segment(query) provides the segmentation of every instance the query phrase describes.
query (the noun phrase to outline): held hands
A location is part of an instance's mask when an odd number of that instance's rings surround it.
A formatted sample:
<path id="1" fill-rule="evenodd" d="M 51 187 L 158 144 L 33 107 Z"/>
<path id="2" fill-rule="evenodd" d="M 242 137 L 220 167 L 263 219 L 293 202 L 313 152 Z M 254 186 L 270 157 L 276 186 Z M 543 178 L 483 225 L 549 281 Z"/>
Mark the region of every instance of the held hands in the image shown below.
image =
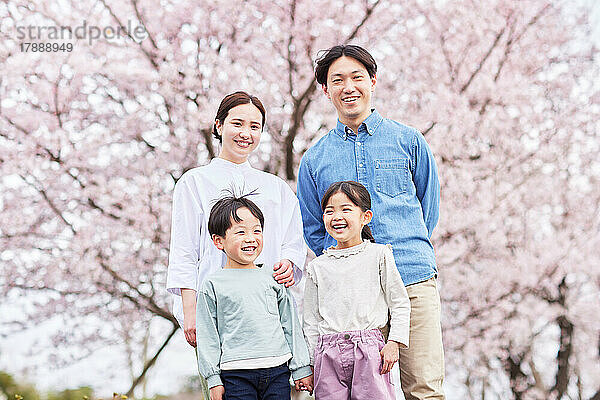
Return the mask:
<path id="1" fill-rule="evenodd" d="M 312 374 L 308 376 L 294 381 L 296 391 L 308 391 L 311 396 L 313 392 L 313 376 Z"/>
<path id="2" fill-rule="evenodd" d="M 295 282 L 294 275 L 294 269 L 293 265 L 291 261 L 287 259 L 283 259 L 275 264 L 273 268 L 274 272 L 273 276 L 278 283 L 283 284 L 287 287 L 293 286 Z"/>
<path id="3" fill-rule="evenodd" d="M 380 373 L 383 374 L 389 373 L 391 369 L 398 360 L 399 356 L 399 343 L 394 341 L 389 340 L 384 346 L 380 352 L 382 359 L 382 368 Z"/>
<path id="4" fill-rule="evenodd" d="M 225 390 L 223 385 L 219 385 L 211 388 L 210 389 L 210 400 L 222 400 L 224 396 Z"/>

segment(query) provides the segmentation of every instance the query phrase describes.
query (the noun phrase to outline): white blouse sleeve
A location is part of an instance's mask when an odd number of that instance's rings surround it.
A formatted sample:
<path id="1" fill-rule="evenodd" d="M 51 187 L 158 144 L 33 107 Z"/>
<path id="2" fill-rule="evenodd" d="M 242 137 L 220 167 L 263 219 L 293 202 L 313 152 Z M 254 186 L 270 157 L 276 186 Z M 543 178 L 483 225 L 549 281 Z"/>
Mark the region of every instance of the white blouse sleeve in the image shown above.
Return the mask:
<path id="1" fill-rule="evenodd" d="M 204 215 L 197 192 L 192 188 L 184 175 L 175 185 L 173 200 L 171 234 L 167 280 L 167 291 L 180 296 L 180 289 L 183 288 L 196 290 L 198 273 L 197 266 L 198 261 L 202 256 L 203 251 L 200 238 Z"/>
<path id="2" fill-rule="evenodd" d="M 303 228 L 298 199 L 289 186 L 282 180 L 282 205 L 285 212 L 281 214 L 287 217 L 281 221 L 284 233 L 281 250 L 281 258 L 290 260 L 294 265 L 294 272 L 296 284 L 302 279 L 303 270 L 306 257 L 307 249 L 303 236 Z"/>
<path id="3" fill-rule="evenodd" d="M 390 245 L 386 245 L 380 257 L 379 267 L 381 286 L 391 315 L 388 339 L 398 342 L 406 349 L 409 345 L 410 311 L 410 301 L 404 284 L 395 264 L 393 253 Z"/>
<path id="4" fill-rule="evenodd" d="M 319 324 L 322 323 L 323 319 L 319 311 L 318 294 L 318 289 L 312 263 L 309 263 L 307 270 L 307 277 L 305 280 L 303 317 L 303 330 L 309 352 L 310 360 L 310 364 L 314 366 L 314 351 L 316 347 L 319 335 Z"/>

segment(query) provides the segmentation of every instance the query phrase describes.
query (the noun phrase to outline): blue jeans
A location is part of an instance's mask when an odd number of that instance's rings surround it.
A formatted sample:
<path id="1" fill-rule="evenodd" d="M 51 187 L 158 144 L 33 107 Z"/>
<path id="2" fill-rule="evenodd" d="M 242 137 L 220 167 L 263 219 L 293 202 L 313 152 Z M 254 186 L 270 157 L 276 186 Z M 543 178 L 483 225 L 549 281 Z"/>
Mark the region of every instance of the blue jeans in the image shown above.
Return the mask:
<path id="1" fill-rule="evenodd" d="M 286 363 L 276 367 L 244 370 L 222 370 L 220 375 L 225 389 L 225 395 L 224 400 L 290 400 L 291 389 L 289 381 L 290 377 L 290 372 Z"/>

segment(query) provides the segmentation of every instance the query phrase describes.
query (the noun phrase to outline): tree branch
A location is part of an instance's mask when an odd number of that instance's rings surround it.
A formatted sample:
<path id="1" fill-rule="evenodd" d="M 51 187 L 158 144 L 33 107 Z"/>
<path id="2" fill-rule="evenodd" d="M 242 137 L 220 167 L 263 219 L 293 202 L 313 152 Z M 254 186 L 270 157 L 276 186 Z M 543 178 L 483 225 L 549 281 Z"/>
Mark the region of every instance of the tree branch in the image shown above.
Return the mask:
<path id="1" fill-rule="evenodd" d="M 54 203 L 48 196 L 44 188 L 39 187 L 33 183 L 28 181 L 26 177 L 20 174 L 19 175 L 23 180 L 23 181 L 33 188 L 38 191 L 38 192 L 43 198 L 49 206 L 54 213 L 66 224 L 74 235 L 78 234 L 77 233 L 72 224 L 66 219 L 62 213 Z"/>
<path id="2" fill-rule="evenodd" d="M 350 41 L 355 38 L 359 31 L 371 16 L 374 10 L 378 5 L 380 2 L 380 0 L 378 0 L 370 6 L 367 6 L 362 20 L 361 21 L 355 28 L 352 32 L 346 39 L 343 43 L 347 43 Z"/>
<path id="3" fill-rule="evenodd" d="M 503 36 L 506 29 L 505 25 L 497 34 L 493 42 L 486 53 L 481 60 L 475 70 L 471 75 L 468 80 L 459 91 L 461 94 L 464 93 L 481 70 L 483 66 L 487 60 L 490 56 L 492 52 L 496 47 L 502 36 Z"/>
<path id="4" fill-rule="evenodd" d="M 572 352 L 572 340 L 574 325 L 565 314 L 558 316 L 556 320 L 560 329 L 559 350 L 556 357 L 557 365 L 557 371 L 555 377 L 555 382 L 550 391 L 556 393 L 556 398 L 561 399 L 567 389 L 570 379 L 570 359 Z M 565 311 L 567 307 L 566 300 L 568 288 L 565 275 L 558 286 L 558 303 Z"/>
<path id="5" fill-rule="evenodd" d="M 136 16 L 144 28 L 146 32 L 147 33 L 153 48 L 158 49 L 156 42 L 153 37 L 146 24 L 140 12 L 137 4 L 139 0 L 131 0 L 132 5 L 134 9 Z"/>
<path id="6" fill-rule="evenodd" d="M 133 381 L 131 386 L 127 392 L 126 391 L 126 396 L 131 397 L 135 388 L 142 382 L 147 372 L 155 363 L 161 353 L 167 345 L 179 328 L 179 326 L 175 321 L 173 324 L 173 328 L 170 333 L 161 346 L 155 354 L 145 365 L 142 371 L 138 377 Z"/>
<path id="7" fill-rule="evenodd" d="M 154 57 L 150 52 L 143 47 L 141 41 L 138 45 L 145 56 L 156 70 L 158 70 L 159 66 Z M 117 23 L 120 27 L 125 28 L 121 21 L 111 8 L 106 2 L 105 0 L 99 0 L 104 6 L 108 11 L 109 13 Z M 125 30 L 129 38 L 135 43 L 137 43 L 129 31 Z M 146 30 L 149 37 L 151 37 L 150 32 Z M 143 23 L 142 21 L 139 22 Z"/>
<path id="8" fill-rule="evenodd" d="M 422 135 L 424 136 L 428 134 L 435 126 L 437 123 L 436 121 L 432 121 L 428 127 L 424 130 L 422 131 Z"/>
<path id="9" fill-rule="evenodd" d="M 514 29 L 514 23 L 511 27 L 509 37 L 506 43 L 505 50 L 503 57 L 500 62 L 496 73 L 493 79 L 495 83 L 499 77 L 503 67 L 508 59 L 509 56 L 512 50 L 512 46 L 518 41 L 519 41 L 529 28 L 535 24 L 551 6 L 550 4 L 547 4 L 527 23 L 523 29 L 517 36 L 513 37 Z"/>
<path id="10" fill-rule="evenodd" d="M 121 276 L 114 270 L 105 263 L 106 257 L 99 252 L 97 256 L 100 266 L 116 281 L 124 284 L 136 293 L 138 297 L 144 301 L 147 305 L 142 305 L 139 301 L 126 293 L 118 292 L 122 297 L 127 298 L 139 307 L 147 310 L 158 316 L 160 316 L 172 322 L 177 323 L 173 315 L 156 304 L 153 298 L 150 297 L 141 292 L 138 287 L 137 287 L 126 279 Z M 116 294 L 116 291 L 112 292 Z"/>

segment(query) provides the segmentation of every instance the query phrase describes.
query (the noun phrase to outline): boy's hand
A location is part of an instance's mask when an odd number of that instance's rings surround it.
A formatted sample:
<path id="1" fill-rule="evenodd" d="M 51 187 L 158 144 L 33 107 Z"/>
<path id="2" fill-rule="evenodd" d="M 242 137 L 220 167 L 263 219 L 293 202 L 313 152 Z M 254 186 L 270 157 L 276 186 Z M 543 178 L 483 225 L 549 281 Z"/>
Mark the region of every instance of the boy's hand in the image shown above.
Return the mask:
<path id="1" fill-rule="evenodd" d="M 211 388 L 210 389 L 210 400 L 222 400 L 225 392 L 224 386 L 223 385 L 219 385 Z"/>
<path id="2" fill-rule="evenodd" d="M 311 373 L 311 375 L 301 379 L 297 380 L 294 381 L 296 391 L 308 391 L 311 396 L 313 392 L 313 376 Z"/>
<path id="3" fill-rule="evenodd" d="M 293 264 L 290 260 L 286 259 L 282 259 L 282 260 L 275 264 L 273 268 L 274 272 L 273 276 L 278 283 L 283 284 L 287 287 L 293 286 L 295 282 L 294 275 L 294 269 Z"/>
<path id="4" fill-rule="evenodd" d="M 398 360 L 399 356 L 399 343 L 394 341 L 389 340 L 385 345 L 380 352 L 382 359 L 382 368 L 380 373 L 383 374 L 389 373 L 391 369 Z"/>

